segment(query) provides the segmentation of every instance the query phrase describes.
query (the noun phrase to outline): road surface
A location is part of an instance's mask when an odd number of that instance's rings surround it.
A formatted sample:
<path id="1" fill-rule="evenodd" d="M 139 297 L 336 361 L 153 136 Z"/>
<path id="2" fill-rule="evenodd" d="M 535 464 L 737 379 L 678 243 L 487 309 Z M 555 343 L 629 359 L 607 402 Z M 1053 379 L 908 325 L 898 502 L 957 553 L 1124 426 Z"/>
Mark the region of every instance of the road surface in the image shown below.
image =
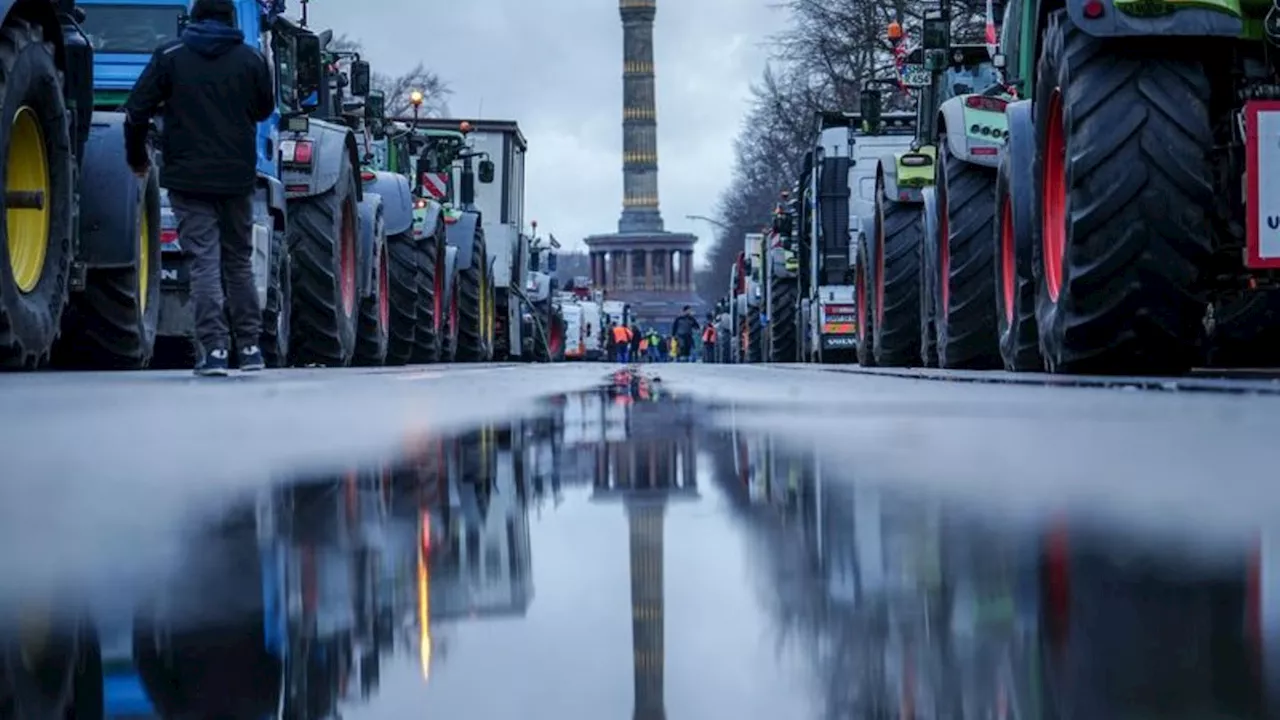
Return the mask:
<path id="1" fill-rule="evenodd" d="M 347 718 L 391 718 L 423 713 L 481 718 L 647 716 L 774 718 L 871 717 L 917 709 L 924 717 L 1067 717 L 1261 718 L 1266 682 L 1252 647 L 1271 659 L 1280 645 L 1280 564 L 1270 538 L 1280 515 L 1273 450 L 1280 400 L 1274 393 L 1181 392 L 936 381 L 798 367 L 644 366 L 634 376 L 587 364 L 283 371 L 226 379 L 192 379 L 188 373 L 0 375 L 0 448 L 7 466 L 0 513 L 0 608 L 73 595 L 90 607 L 104 636 L 120 637 L 119 618 L 163 600 L 167 622 L 195 631 L 279 592 L 289 615 L 289 638 L 309 637 L 308 663 L 344 656 L 340 669 L 309 674 L 306 715 L 322 716 L 336 702 Z M 255 546 L 278 552 L 285 581 L 255 571 Z M 217 673 L 199 676 L 213 697 L 252 695 Z"/>

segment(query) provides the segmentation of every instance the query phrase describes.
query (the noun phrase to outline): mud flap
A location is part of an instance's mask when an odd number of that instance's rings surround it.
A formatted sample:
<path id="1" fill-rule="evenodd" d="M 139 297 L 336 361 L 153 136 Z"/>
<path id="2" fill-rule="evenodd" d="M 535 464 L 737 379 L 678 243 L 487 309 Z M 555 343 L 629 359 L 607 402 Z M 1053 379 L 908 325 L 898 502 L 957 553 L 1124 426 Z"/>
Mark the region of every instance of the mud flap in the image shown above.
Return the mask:
<path id="1" fill-rule="evenodd" d="M 1280 101 L 1250 101 L 1245 105 L 1247 164 L 1246 178 L 1247 186 L 1246 200 L 1248 219 L 1247 265 L 1251 269 L 1280 269 Z"/>

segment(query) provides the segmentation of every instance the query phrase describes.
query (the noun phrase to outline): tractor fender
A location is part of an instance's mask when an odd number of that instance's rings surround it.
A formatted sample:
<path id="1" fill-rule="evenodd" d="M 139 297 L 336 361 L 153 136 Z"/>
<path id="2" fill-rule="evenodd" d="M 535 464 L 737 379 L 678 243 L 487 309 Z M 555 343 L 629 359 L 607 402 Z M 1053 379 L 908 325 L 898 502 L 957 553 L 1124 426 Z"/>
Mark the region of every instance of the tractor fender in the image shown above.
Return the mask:
<path id="1" fill-rule="evenodd" d="M 281 165 L 281 177 L 286 187 L 288 199 L 320 195 L 334 188 L 341 174 L 343 162 L 348 162 L 357 174 L 360 170 L 359 154 L 353 131 L 345 126 L 318 120 L 310 120 L 308 133 L 282 133 L 280 142 L 309 140 L 314 144 L 312 165 L 306 169 Z M 356 179 L 356 196 L 359 201 L 363 196 L 363 185 Z"/>
<path id="2" fill-rule="evenodd" d="M 383 222 L 387 236 L 399 235 L 408 231 L 413 227 L 414 217 L 414 200 L 407 177 L 396 173 L 381 171 L 374 171 L 372 180 L 364 182 L 365 193 L 377 193 L 382 196 Z"/>
<path id="3" fill-rule="evenodd" d="M 260 173 L 256 177 L 256 186 L 264 192 L 267 208 L 273 222 L 273 230 L 285 233 L 287 218 L 285 185 L 277 178 Z"/>
<path id="4" fill-rule="evenodd" d="M 418 207 L 416 202 L 413 211 L 414 237 L 424 243 L 430 242 L 430 238 L 434 238 L 434 231 L 438 223 L 441 222 L 444 209 L 443 205 L 432 200 L 424 200 L 424 207 Z"/>
<path id="5" fill-rule="evenodd" d="M 899 197 L 899 190 L 897 180 L 898 159 L 896 154 L 887 154 L 880 157 L 877 171 L 883 190 L 885 200 L 897 201 Z"/>
<path id="6" fill-rule="evenodd" d="M 1009 133 L 1008 146 L 1014 150 L 1016 158 L 1034 158 L 1036 151 L 1035 147 L 1036 139 L 1031 99 L 1009 103 L 1006 109 Z"/>
<path id="7" fill-rule="evenodd" d="M 917 185 L 899 183 L 904 173 L 927 177 L 926 182 L 932 182 L 932 159 L 929 165 L 920 167 L 902 167 L 902 158 L 907 155 L 927 157 L 928 153 L 923 151 L 915 153 L 895 153 L 881 156 L 877 170 L 877 178 L 881 185 L 884 199 L 893 202 L 920 202 L 921 188 Z M 861 235 L 864 230 L 874 229 L 875 217 L 862 219 L 859 227 Z"/>
<path id="8" fill-rule="evenodd" d="M 121 113 L 95 112 L 81 168 L 79 211 L 80 237 L 77 258 L 88 267 L 103 268 L 111 267 L 122 268 L 132 267 L 137 262 L 138 242 L 136 233 L 140 201 L 145 187 L 133 174 L 126 161 L 123 129 L 125 116 Z M 159 192 L 154 201 L 149 203 L 151 228 L 159 228 L 160 216 Z"/>
<path id="9" fill-rule="evenodd" d="M 358 273 L 358 290 L 360 297 L 369 297 L 376 288 L 376 275 L 377 263 L 385 243 L 385 236 L 383 215 L 384 207 L 382 196 L 374 193 L 366 193 L 358 205 L 359 219 L 359 244 L 357 249 Z"/>
<path id="10" fill-rule="evenodd" d="M 993 132 L 1003 133 L 1007 128 L 1006 113 L 972 109 L 963 104 L 968 95 L 962 95 L 944 101 L 939 108 L 939 126 L 942 130 L 942 148 L 953 157 L 966 162 L 993 168 L 997 167 L 1004 147 L 1004 140 L 972 133 L 970 129 L 974 126 L 986 128 Z M 989 154 L 975 154 L 975 148 L 995 148 L 997 152 Z"/>
<path id="11" fill-rule="evenodd" d="M 449 246 L 457 249 L 457 269 L 470 268 L 475 236 L 480 222 L 479 213 L 463 212 L 457 216 L 457 221 L 448 224 L 446 228 L 446 241 Z"/>
<path id="12" fill-rule="evenodd" d="M 446 248 L 444 268 L 445 273 L 443 287 L 445 301 L 444 303 L 447 307 L 447 300 L 451 295 L 456 278 L 458 266 L 458 251 L 456 247 L 450 246 Z"/>
<path id="13" fill-rule="evenodd" d="M 1111 0 L 1105 3 L 1113 7 L 1096 19 L 1086 18 L 1084 11 L 1085 0 L 1068 0 L 1066 9 L 1073 24 L 1087 34 L 1098 37 L 1139 36 L 1202 36 L 1239 38 L 1245 34 L 1240 0 L 1210 0 L 1207 7 L 1167 6 L 1177 11 L 1154 17 L 1140 17 L 1140 13 L 1128 14 L 1125 9 L 1132 8 L 1137 11 L 1143 0 Z"/>

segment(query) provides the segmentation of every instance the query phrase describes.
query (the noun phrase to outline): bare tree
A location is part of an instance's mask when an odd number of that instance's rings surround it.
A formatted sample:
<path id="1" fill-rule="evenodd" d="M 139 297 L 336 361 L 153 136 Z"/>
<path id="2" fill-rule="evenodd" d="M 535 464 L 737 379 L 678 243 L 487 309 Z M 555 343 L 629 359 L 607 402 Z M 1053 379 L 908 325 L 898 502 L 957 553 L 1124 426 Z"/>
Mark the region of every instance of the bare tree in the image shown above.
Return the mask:
<path id="1" fill-rule="evenodd" d="M 423 94 L 424 100 L 419 112 L 424 117 L 443 117 L 449 114 L 448 98 L 453 92 L 448 83 L 437 73 L 428 69 L 422 61 L 407 72 L 398 75 L 375 72 L 372 79 L 373 88 L 382 92 L 386 98 L 386 112 L 389 117 L 408 116 L 412 114 L 411 93 L 415 90 Z M 360 41 L 343 34 L 334 37 L 328 44 L 328 49 L 340 52 L 362 52 L 363 47 Z"/>

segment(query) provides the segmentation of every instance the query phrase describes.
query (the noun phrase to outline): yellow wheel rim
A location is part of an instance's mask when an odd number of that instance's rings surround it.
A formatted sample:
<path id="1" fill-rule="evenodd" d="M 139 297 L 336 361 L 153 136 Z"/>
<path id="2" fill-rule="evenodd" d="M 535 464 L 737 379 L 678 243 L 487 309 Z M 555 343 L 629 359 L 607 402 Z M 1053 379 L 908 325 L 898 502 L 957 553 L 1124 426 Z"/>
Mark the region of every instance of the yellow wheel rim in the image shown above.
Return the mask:
<path id="1" fill-rule="evenodd" d="M 42 129 L 36 111 L 24 105 L 16 114 L 11 125 L 9 150 L 5 178 L 5 191 L 43 192 L 44 201 L 41 209 L 6 208 L 7 242 L 11 271 L 20 292 L 28 293 L 34 290 L 42 277 L 47 254 L 50 214 L 49 206 L 52 200 L 50 174 Z"/>
<path id="2" fill-rule="evenodd" d="M 139 246 L 138 279 L 139 305 L 141 310 L 145 313 L 148 304 L 149 278 L 149 256 L 150 250 L 149 221 L 146 202 L 146 187 L 147 181 L 143 180 L 142 199 L 139 204 Z"/>

